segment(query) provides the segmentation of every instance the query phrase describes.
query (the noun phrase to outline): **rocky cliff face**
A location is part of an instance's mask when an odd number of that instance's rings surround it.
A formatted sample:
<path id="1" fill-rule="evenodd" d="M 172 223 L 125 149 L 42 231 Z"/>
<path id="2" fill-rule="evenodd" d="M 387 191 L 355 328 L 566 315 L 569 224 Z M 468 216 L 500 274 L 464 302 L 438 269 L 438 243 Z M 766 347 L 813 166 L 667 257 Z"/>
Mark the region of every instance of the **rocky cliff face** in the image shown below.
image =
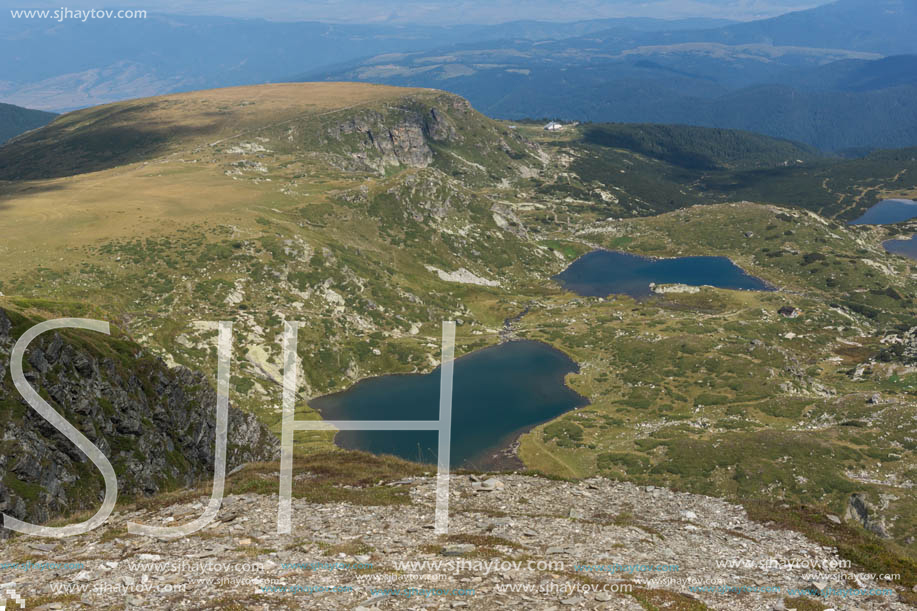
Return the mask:
<path id="1" fill-rule="evenodd" d="M 328 160 L 344 170 L 385 173 L 386 169 L 398 167 L 423 168 L 435 166 L 450 173 L 487 175 L 489 171 L 512 178 L 530 174 L 542 163 L 539 146 L 474 111 L 465 99 L 450 94 L 431 94 L 404 98 L 399 104 L 350 110 L 347 117 L 334 121 L 323 120 L 319 125 L 290 127 L 287 138 L 297 149 L 336 153 Z M 313 133 L 321 134 L 313 141 Z"/>
<path id="2" fill-rule="evenodd" d="M 343 122 L 329 126 L 326 131 L 328 138 L 339 140 L 349 136 L 353 158 L 381 173 L 386 167 L 399 166 L 422 168 L 431 165 L 434 157 L 427 140 L 446 142 L 461 139 L 455 128 L 442 110 L 431 109 L 427 112 L 420 108 L 399 109 L 398 116 L 394 121 L 385 113 L 374 110 L 362 111 Z"/>
<path id="3" fill-rule="evenodd" d="M 169 369 L 161 360 L 145 355 L 139 345 L 103 336 L 49 332 L 36 339 L 26 353 L 24 367 L 26 379 L 46 400 L 108 456 L 117 473 L 120 498 L 145 495 L 180 486 L 189 486 L 213 474 L 216 394 L 205 375 L 182 368 Z M 10 352 L 17 337 L 37 322 L 0 309 L 0 511 L 23 520 L 39 524 L 56 516 L 96 507 L 105 493 L 102 478 L 87 457 L 25 403 L 13 386 L 9 366 Z M 227 470 L 244 463 L 277 458 L 278 440 L 253 416 L 230 408 L 227 447 Z M 0 528 L 0 537 L 10 532 Z"/>

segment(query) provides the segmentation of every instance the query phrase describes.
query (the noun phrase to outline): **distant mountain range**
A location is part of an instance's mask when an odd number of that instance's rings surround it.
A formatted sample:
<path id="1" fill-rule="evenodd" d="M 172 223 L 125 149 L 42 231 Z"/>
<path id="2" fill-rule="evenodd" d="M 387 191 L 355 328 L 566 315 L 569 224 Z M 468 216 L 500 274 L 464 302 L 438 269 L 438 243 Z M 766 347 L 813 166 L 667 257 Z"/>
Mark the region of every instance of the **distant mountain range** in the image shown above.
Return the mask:
<path id="1" fill-rule="evenodd" d="M 53 113 L 23 108 L 13 105 L 0 103 L 0 145 L 15 136 L 25 132 L 42 126 L 50 122 L 56 115 Z"/>
<path id="2" fill-rule="evenodd" d="M 673 123 L 742 129 L 800 141 L 830 151 L 879 147 L 902 147 L 917 144 L 917 38 L 911 34 L 917 26 L 917 4 L 902 0 L 842 0 L 832 4 L 771 19 L 706 29 L 642 32 L 629 28 L 617 28 L 555 41 L 508 40 L 460 45 L 401 57 L 380 56 L 329 71 L 304 74 L 301 79 L 361 80 L 391 84 L 443 88 L 463 95 L 488 114 L 509 118 L 550 117 L 574 120 Z"/>
<path id="3" fill-rule="evenodd" d="M 827 5 L 752 22 L 699 19 L 672 21 L 636 18 L 556 23 L 521 21 L 489 26 L 353 25 L 157 15 L 138 21 L 51 22 L 14 20 L 0 21 L 0 53 L 4 58 L 0 100 L 36 109 L 66 110 L 126 99 L 198 89 L 294 80 L 357 81 L 444 89 L 462 95 L 488 115 L 515 120 L 540 117 L 584 121 L 682 124 L 746 130 L 799 141 L 832 153 L 917 145 L 917 4 L 911 0 L 841 0 Z"/>
<path id="4" fill-rule="evenodd" d="M 646 40 L 658 40 L 673 44 L 681 42 L 706 42 L 730 45 L 745 44 L 765 44 L 779 47 L 788 46 L 865 51 L 891 55 L 917 52 L 917 41 L 913 35 L 917 16 L 917 4 L 910 0 L 838 0 L 833 3 L 768 19 L 728 25 L 712 29 L 664 33 L 658 37 L 648 36 Z"/>
<path id="5" fill-rule="evenodd" d="M 489 26 L 345 25 L 311 22 L 270 22 L 265 20 L 163 15 L 151 13 L 146 20 L 96 20 L 92 22 L 0 19 L 0 55 L 5 59 L 0 75 L 0 100 L 22 106 L 61 111 L 121 100 L 198 89 L 287 80 L 296 74 L 380 54 L 400 54 L 425 51 L 445 45 L 503 39 L 526 40 L 549 40 L 581 36 L 612 28 L 637 32 L 672 31 L 722 26 L 730 21 L 719 19 L 690 19 L 673 21 L 641 18 L 607 19 L 565 23 L 521 21 Z"/>

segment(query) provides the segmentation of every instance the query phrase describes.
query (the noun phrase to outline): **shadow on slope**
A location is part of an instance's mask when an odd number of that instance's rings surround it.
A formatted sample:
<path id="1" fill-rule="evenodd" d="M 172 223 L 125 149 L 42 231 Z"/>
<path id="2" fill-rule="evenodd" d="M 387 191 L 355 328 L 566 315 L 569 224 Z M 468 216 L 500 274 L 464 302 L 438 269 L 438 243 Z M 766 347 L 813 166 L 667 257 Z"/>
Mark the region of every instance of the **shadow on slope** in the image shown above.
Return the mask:
<path id="1" fill-rule="evenodd" d="M 104 106 L 65 115 L 43 128 L 13 139 L 0 149 L 0 180 L 36 180 L 58 178 L 100 171 L 153 158 L 166 152 L 170 144 L 179 133 L 184 140 L 216 133 L 221 125 L 216 113 L 197 114 L 195 118 L 205 118 L 208 122 L 192 125 L 175 118 L 162 117 L 157 111 L 164 110 L 168 103 L 146 101 L 138 104 Z"/>

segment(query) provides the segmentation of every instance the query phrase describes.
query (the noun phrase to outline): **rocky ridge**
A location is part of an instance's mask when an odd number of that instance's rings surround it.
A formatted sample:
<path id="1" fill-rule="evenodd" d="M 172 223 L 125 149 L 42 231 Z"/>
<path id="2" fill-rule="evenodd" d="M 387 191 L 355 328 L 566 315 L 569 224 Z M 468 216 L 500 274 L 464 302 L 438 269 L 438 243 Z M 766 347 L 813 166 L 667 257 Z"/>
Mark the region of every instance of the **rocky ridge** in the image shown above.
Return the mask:
<path id="1" fill-rule="evenodd" d="M 276 534 L 277 493 L 248 493 L 228 495 L 214 524 L 177 542 L 125 535 L 125 521 L 175 525 L 198 516 L 207 499 L 203 492 L 164 504 L 123 509 L 93 533 L 48 544 L 20 536 L 11 541 L 7 556 L 22 561 L 71 563 L 68 569 L 39 572 L 0 568 L 0 579 L 48 609 L 112 608 L 224 609 L 502 609 L 510 606 L 526 609 L 739 609 L 767 611 L 792 607 L 794 588 L 804 592 L 809 605 L 832 605 L 834 609 L 906 610 L 896 595 L 817 598 L 829 588 L 888 588 L 895 584 L 862 576 L 840 577 L 857 569 L 844 567 L 835 549 L 818 545 L 799 534 L 752 521 L 741 507 L 719 499 L 597 478 L 576 482 L 562 482 L 506 473 L 499 479 L 453 476 L 449 536 L 437 536 L 432 531 L 435 477 L 379 480 L 369 491 L 407 490 L 409 504 L 377 506 L 293 498 L 293 535 Z M 277 470 L 247 475 L 248 467 L 234 478 L 264 479 L 268 490 L 277 485 Z M 409 588 L 452 591 L 448 594 L 405 594 Z M 66 595 L 53 591 L 52 584 L 70 584 L 76 588 Z M 692 591 L 691 587 L 718 585 L 733 591 Z M 297 471 L 296 480 L 319 478 L 319 473 Z M 811 578 L 818 570 L 839 575 Z M 344 493 L 356 487 L 339 484 Z"/>
<path id="2" fill-rule="evenodd" d="M 216 394 L 207 376 L 182 367 L 168 368 L 160 359 L 148 356 L 137 344 L 123 340 L 86 341 L 69 333 L 49 332 L 38 337 L 26 352 L 24 366 L 26 380 L 110 459 L 118 477 L 119 493 L 122 497 L 149 495 L 172 488 L 191 486 L 213 474 Z M 38 322 L 0 308 L 0 505 L 0 511 L 34 524 L 99 505 L 104 489 L 100 476 L 86 456 L 24 402 L 12 385 L 9 359 L 15 337 Z M 230 407 L 227 446 L 227 470 L 252 461 L 271 460 L 277 456 L 278 440 L 253 416 Z M 10 535 L 6 529 L 0 529 L 0 537 Z"/>

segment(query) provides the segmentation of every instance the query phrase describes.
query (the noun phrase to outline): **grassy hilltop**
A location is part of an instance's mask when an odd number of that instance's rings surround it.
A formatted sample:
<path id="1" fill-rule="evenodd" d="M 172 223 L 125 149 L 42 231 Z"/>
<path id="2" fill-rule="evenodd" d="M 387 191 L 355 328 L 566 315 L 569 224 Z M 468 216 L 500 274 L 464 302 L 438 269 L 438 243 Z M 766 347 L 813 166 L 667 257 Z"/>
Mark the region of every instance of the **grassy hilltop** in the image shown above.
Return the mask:
<path id="1" fill-rule="evenodd" d="M 913 402 L 917 370 L 900 347 L 917 321 L 917 286 L 909 260 L 885 253 L 880 243 L 900 229 L 849 227 L 843 222 L 877 196 L 913 194 L 911 156 L 886 153 L 858 161 L 826 160 L 793 144 L 735 132 L 690 138 L 673 129 L 580 126 L 550 135 L 535 125 L 499 123 L 479 114 L 458 96 L 437 91 L 339 83 L 234 88 L 126 102 L 72 113 L 0 149 L 0 304 L 45 315 L 95 313 L 165 359 L 211 372 L 215 369 L 215 329 L 198 321 L 234 320 L 233 401 L 279 429 L 282 321 L 302 321 L 300 411 L 309 415 L 308 399 L 371 375 L 430 370 L 438 360 L 440 320 L 458 318 L 459 353 L 499 342 L 504 320 L 530 308 L 513 329 L 517 336 L 543 340 L 573 356 L 583 369 L 567 381 L 592 404 L 525 434 L 518 454 L 529 467 L 564 477 L 602 475 L 756 502 L 799 504 L 842 515 L 851 493 L 862 493 L 876 509 L 897 554 L 913 554 L 917 512 Z M 595 246 L 651 255 L 723 255 L 780 289 L 766 294 L 704 288 L 696 294 L 664 294 L 639 303 L 627 297 L 581 298 L 562 291 L 549 277 Z M 317 433 L 298 436 L 303 451 L 328 450 L 330 437 Z M 801 308 L 801 317 L 787 320 L 776 313 L 783 304 Z"/>

